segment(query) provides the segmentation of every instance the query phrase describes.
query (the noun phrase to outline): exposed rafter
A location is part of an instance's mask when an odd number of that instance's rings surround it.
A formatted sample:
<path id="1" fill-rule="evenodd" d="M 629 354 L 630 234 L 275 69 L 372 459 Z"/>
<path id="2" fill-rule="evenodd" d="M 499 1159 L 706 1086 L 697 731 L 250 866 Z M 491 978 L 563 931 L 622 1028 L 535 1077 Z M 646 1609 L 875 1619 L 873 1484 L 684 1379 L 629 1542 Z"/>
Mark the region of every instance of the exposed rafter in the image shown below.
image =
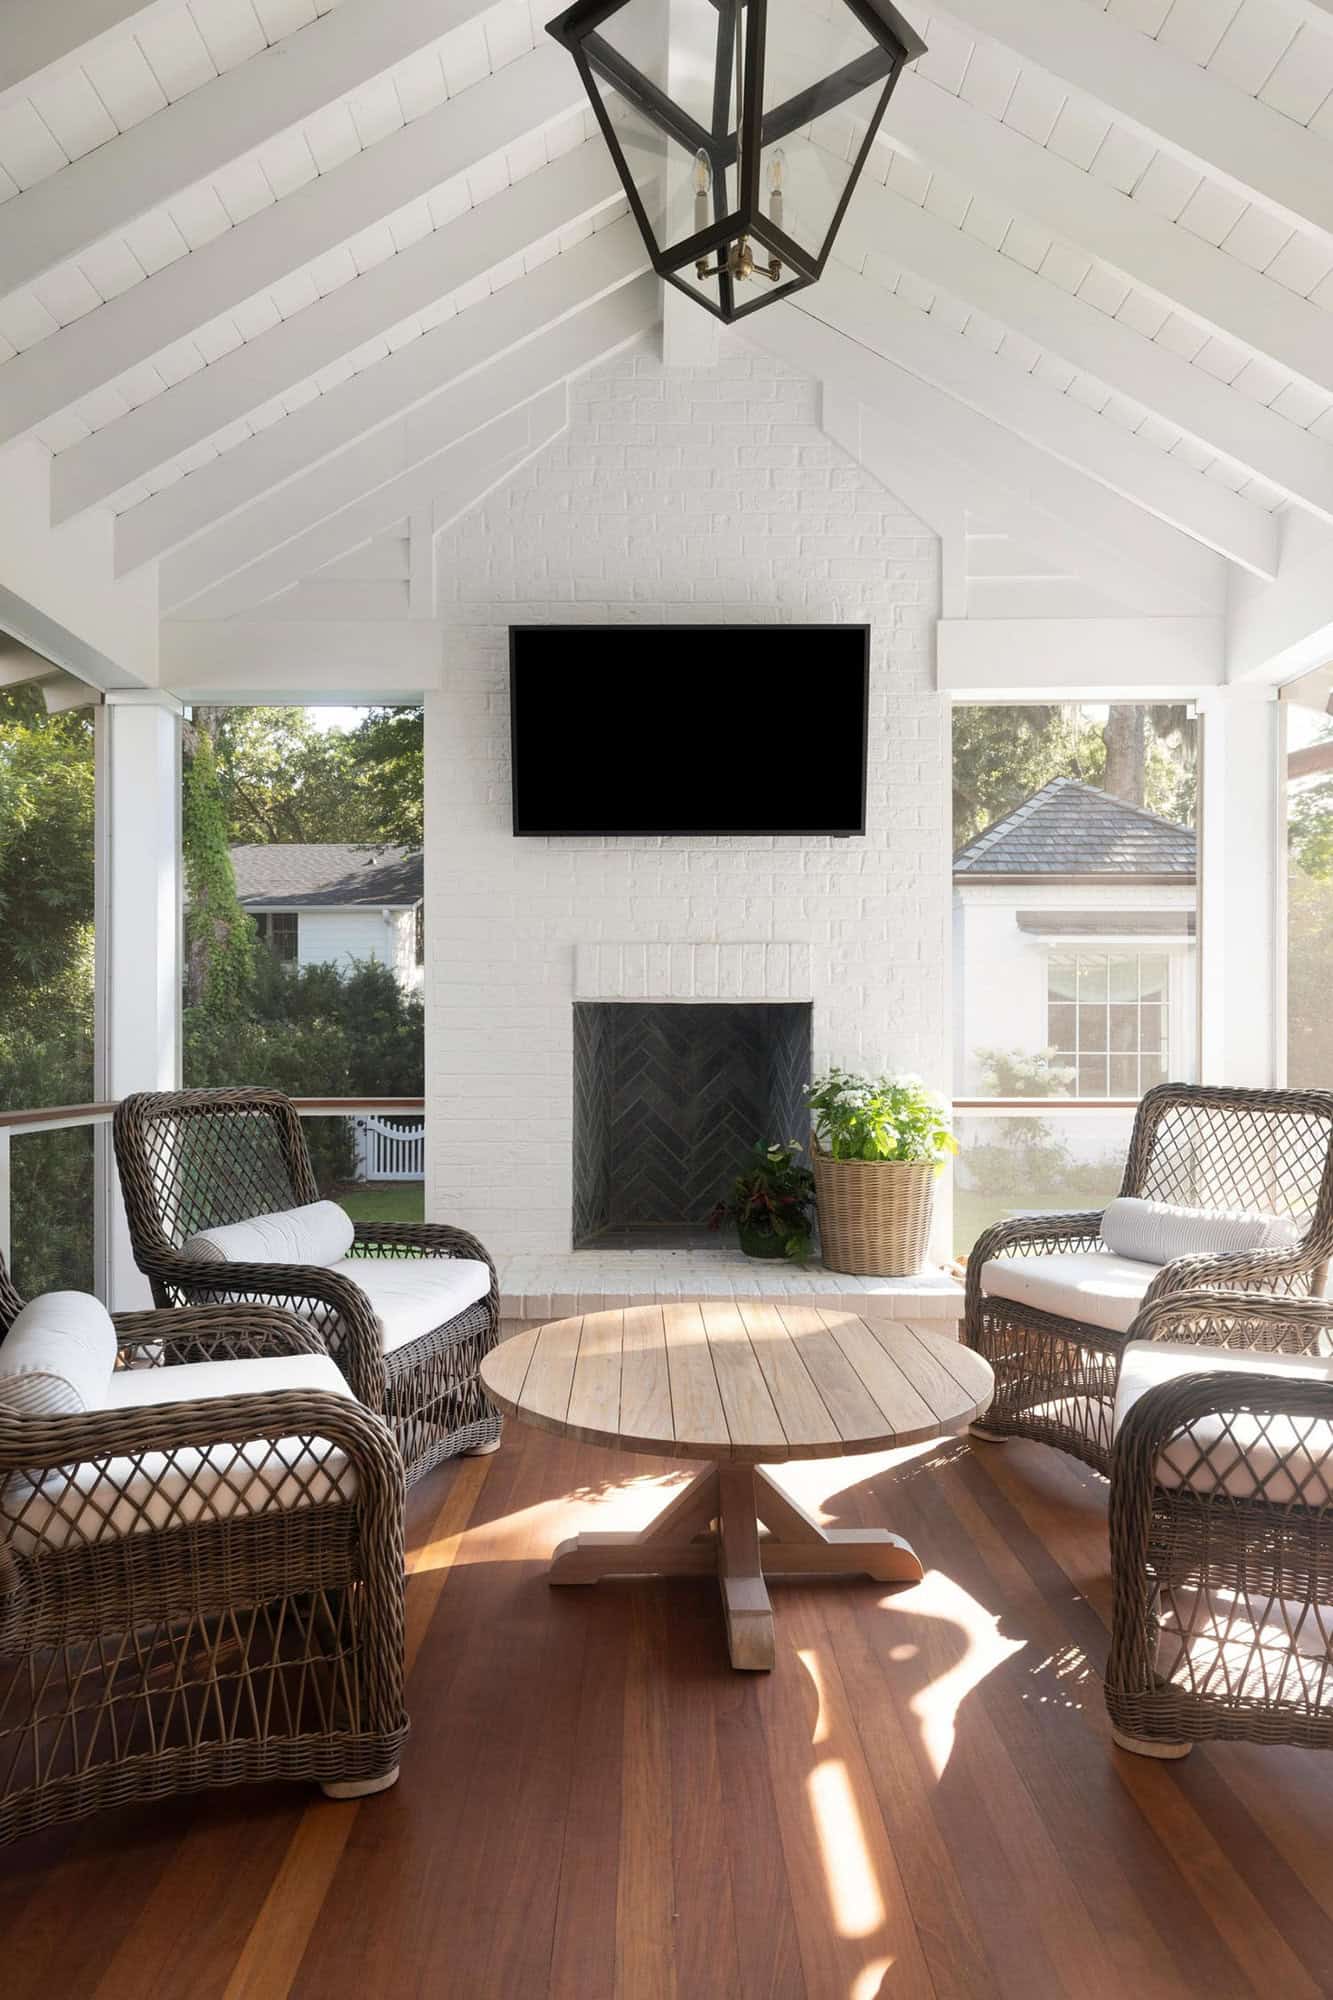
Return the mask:
<path id="1" fill-rule="evenodd" d="M 164 558 L 159 571 L 161 601 L 171 609 L 189 602 L 225 578 L 268 559 L 307 532 L 346 510 L 356 511 L 345 540 L 321 542 L 331 555 L 344 552 L 430 498 L 435 463 L 462 441 L 564 383 L 569 374 L 583 370 L 648 329 L 656 317 L 655 289 L 647 277 L 575 313 L 550 333 L 462 383 L 448 387 L 404 421 L 353 445 Z M 300 557 L 297 575 L 314 566 L 313 544 Z"/>
<path id="2" fill-rule="evenodd" d="M 858 190 L 841 233 L 841 249 L 876 250 L 932 285 L 1009 326 L 1267 480 L 1324 517 L 1333 520 L 1333 448 L 1169 350 L 970 235 L 871 180 Z"/>
<path id="3" fill-rule="evenodd" d="M 550 45 L 535 50 L 346 160 L 0 366 L 0 443 L 23 433 L 324 254 L 395 213 L 423 192 L 466 171 L 573 110 L 583 96 L 576 72 L 561 51 Z"/>
<path id="4" fill-rule="evenodd" d="M 803 310 L 877 352 L 901 362 L 907 369 L 1088 474 L 1124 497 L 1258 575 L 1273 577 L 1277 570 L 1277 535 L 1273 516 L 1041 382 L 978 343 L 952 331 L 842 266 L 829 266 L 821 283 L 803 295 Z"/>
<path id="5" fill-rule="evenodd" d="M 104 500 L 382 334 L 569 225 L 580 222 L 617 199 L 621 187 L 603 143 L 591 141 L 356 278 L 56 457 L 52 477 L 52 515 L 57 523 Z"/>
<path id="6" fill-rule="evenodd" d="M 889 135 L 894 147 L 931 167 L 939 167 L 1119 270 L 1124 275 L 1222 333 L 1333 393 L 1333 341 L 1329 336 L 1329 316 L 1318 307 L 1102 181 L 910 70 L 894 94 Z"/>
<path id="7" fill-rule="evenodd" d="M 1094 7 L 1065 0 L 950 0 L 948 13 L 1084 93 L 1152 139 L 1282 213 L 1291 224 L 1333 233 L 1333 176 L 1328 145 L 1313 132 L 1159 42 Z"/>
<path id="8" fill-rule="evenodd" d="M 757 315 L 747 331 L 757 343 L 801 371 L 834 384 L 838 398 L 854 397 L 909 429 L 940 460 L 946 453 L 969 470 L 959 493 L 977 490 L 974 474 L 1006 495 L 1005 514 L 1018 533 L 1042 540 L 1046 522 L 1080 538 L 1084 573 L 1134 591 L 1141 608 L 1171 615 L 1221 611 L 1225 602 L 1226 566 L 1219 556 L 1011 432 L 1001 420 L 986 417 L 917 378 L 902 366 L 791 306 Z"/>
<path id="9" fill-rule="evenodd" d="M 98 45 L 119 33 L 131 32 L 152 14 L 163 12 L 171 0 L 59 0 L 5 0 L 0 48 L 0 101 L 26 87 L 44 71 L 86 59 Z"/>
<path id="10" fill-rule="evenodd" d="M 342 5 L 199 88 L 0 206 L 0 295 L 23 286 L 162 203 L 485 11 L 484 0 L 345 0 Z"/>
<path id="11" fill-rule="evenodd" d="M 163 566 L 162 585 L 167 609 L 191 618 L 226 618 L 262 605 L 393 526 L 406 512 L 413 521 L 414 557 L 427 562 L 436 532 L 474 505 L 533 454 L 551 442 L 567 422 L 567 399 L 562 381 L 439 450 L 422 452 L 418 464 L 364 496 L 317 519 L 318 509 L 327 505 L 318 488 L 291 494 L 286 514 L 291 523 L 311 522 L 276 546 L 265 547 L 247 513 L 170 558 Z M 222 579 L 178 604 L 173 594 L 212 567 Z M 595 325 L 581 329 L 577 320 L 578 355 L 593 351 L 603 330 Z M 473 415 L 491 405 L 487 396 L 474 403 Z M 227 568 L 260 547 L 260 553 L 232 570 Z M 432 426 L 431 442 L 441 433 Z"/>
<path id="12" fill-rule="evenodd" d="M 540 334 L 548 339 L 556 324 L 627 284 L 648 267 L 638 228 L 625 218 L 340 386 L 119 517 L 116 526 L 117 574 L 139 567 L 347 449 L 352 440 L 365 439 L 362 493 L 403 469 L 401 434 L 384 427 L 438 395 L 442 385 L 456 385 Z M 498 412 L 489 409 L 474 425 Z M 354 462 L 342 456 L 344 472 Z"/>

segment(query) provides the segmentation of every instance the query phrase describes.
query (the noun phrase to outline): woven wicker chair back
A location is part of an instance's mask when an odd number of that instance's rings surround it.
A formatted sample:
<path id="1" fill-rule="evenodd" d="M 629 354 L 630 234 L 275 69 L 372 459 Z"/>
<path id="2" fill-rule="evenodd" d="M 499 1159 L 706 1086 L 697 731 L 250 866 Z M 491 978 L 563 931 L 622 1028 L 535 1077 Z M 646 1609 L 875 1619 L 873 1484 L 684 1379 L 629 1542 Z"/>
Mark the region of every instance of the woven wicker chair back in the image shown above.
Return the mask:
<path id="1" fill-rule="evenodd" d="M 1301 1234 L 1302 1246 L 1319 1259 L 1333 1253 L 1333 1092 L 1267 1091 L 1166 1084 L 1145 1094 L 1137 1114 L 1121 1194 L 1203 1208 L 1257 1211 L 1289 1217 Z"/>
<path id="2" fill-rule="evenodd" d="M 318 1199 L 318 1190 L 296 1111 L 281 1092 L 232 1089 L 138 1094 L 117 1107 L 114 1124 L 115 1147 L 131 1236 L 136 1253 L 179 1247 L 197 1230 L 230 1224 Z"/>
<path id="3" fill-rule="evenodd" d="M 3 1258 L 0 1258 L 0 1338 L 4 1335 L 24 1303 L 14 1284 Z"/>

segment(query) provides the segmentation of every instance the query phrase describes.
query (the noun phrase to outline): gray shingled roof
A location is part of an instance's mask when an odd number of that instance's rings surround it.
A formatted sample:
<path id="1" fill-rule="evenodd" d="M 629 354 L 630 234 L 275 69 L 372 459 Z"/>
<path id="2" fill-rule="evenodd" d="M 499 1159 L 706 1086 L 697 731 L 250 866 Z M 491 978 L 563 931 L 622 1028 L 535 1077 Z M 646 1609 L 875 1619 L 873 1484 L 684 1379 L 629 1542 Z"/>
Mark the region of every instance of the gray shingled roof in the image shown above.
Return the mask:
<path id="1" fill-rule="evenodd" d="M 954 858 L 954 875 L 965 878 L 1102 876 L 1192 878 L 1196 870 L 1196 838 L 1192 830 L 1069 778 L 1056 778 L 965 845 Z"/>
<path id="2" fill-rule="evenodd" d="M 353 905 L 412 907 L 421 899 L 423 888 L 422 852 L 398 846 L 351 843 L 241 844 L 230 849 L 239 899 L 248 909 Z"/>

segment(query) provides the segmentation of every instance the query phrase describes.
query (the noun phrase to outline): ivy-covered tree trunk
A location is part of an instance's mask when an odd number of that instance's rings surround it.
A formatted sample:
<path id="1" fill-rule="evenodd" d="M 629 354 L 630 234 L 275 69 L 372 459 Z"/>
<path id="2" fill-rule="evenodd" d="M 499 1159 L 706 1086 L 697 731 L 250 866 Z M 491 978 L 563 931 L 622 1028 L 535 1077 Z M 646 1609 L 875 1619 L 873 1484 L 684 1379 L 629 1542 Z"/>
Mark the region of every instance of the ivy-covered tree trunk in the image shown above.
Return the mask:
<path id="1" fill-rule="evenodd" d="M 215 1018 L 230 1019 L 240 1013 L 253 982 L 255 959 L 255 926 L 238 901 L 229 849 L 227 819 L 219 784 L 212 736 L 202 717 L 197 715 L 185 767 L 183 793 L 182 838 L 186 899 L 185 942 L 185 997 L 187 1006 L 204 1005 Z"/>

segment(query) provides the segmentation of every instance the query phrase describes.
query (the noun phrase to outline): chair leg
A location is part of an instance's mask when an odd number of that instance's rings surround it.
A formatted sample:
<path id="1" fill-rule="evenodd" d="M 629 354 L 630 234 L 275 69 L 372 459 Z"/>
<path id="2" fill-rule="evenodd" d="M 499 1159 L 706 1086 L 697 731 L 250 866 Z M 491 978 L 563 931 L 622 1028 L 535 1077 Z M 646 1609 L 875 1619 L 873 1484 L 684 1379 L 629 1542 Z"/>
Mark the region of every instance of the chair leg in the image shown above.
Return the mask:
<path id="1" fill-rule="evenodd" d="M 498 1435 L 493 1438 L 478 1444 L 465 1451 L 461 1456 L 471 1458 L 476 1458 L 492 1454 L 498 1450 L 502 1442 L 502 1437 Z"/>
<path id="2" fill-rule="evenodd" d="M 983 1423 L 973 1422 L 968 1426 L 968 1436 L 980 1441 L 997 1443 L 1007 1441 L 1010 1433 L 989 1429 Z"/>
<path id="3" fill-rule="evenodd" d="M 342 1781 L 324 1781 L 320 1788 L 327 1798 L 342 1801 L 353 1800 L 379 1793 L 391 1788 L 399 1778 L 399 1766 L 395 1765 L 387 1773 L 374 1777 Z"/>
<path id="4" fill-rule="evenodd" d="M 1119 1749 L 1141 1757 L 1163 1761 L 1174 1761 L 1182 1759 L 1188 1755 L 1193 1747 L 1191 1742 L 1175 1742 L 1135 1737 L 1124 1733 L 1112 1724 L 1111 1733 L 1113 1742 Z"/>

